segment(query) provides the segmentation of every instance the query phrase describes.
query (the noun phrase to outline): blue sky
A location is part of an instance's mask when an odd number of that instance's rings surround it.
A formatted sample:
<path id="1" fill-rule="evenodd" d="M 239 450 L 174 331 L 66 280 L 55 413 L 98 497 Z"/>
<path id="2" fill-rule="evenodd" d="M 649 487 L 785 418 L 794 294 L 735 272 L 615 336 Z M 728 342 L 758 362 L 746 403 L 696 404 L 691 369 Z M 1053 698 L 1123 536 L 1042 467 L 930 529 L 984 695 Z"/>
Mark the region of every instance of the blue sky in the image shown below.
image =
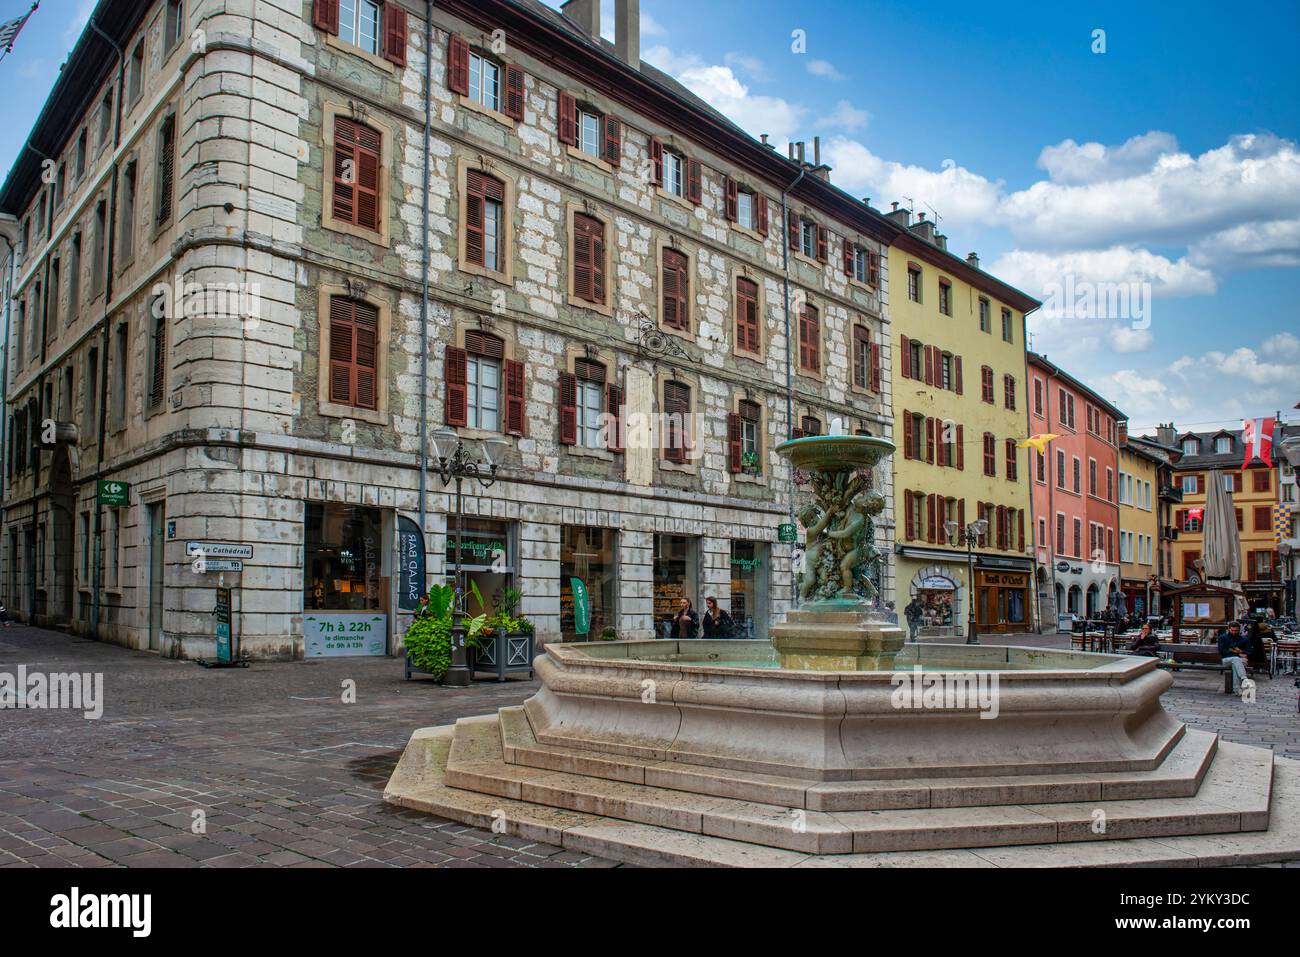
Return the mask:
<path id="1" fill-rule="evenodd" d="M 1143 5 L 1132 3 L 851 2 L 847 0 L 642 0 L 644 57 L 673 74 L 755 135 L 766 132 L 778 143 L 821 135 L 836 183 L 882 208 L 911 196 L 916 210 L 937 209 L 953 252 L 978 251 L 985 268 L 1041 298 L 1058 282 L 1149 284 L 1152 296 L 1143 318 L 1075 318 L 1046 311 L 1030 320 L 1035 345 L 1126 410 L 1138 431 L 1166 418 L 1187 429 L 1239 424 L 1240 417 L 1290 410 L 1300 399 L 1300 147 L 1300 69 L 1292 47 L 1300 28 L 1300 5 L 1289 3 Z M 45 0 L 0 70 L 0 164 L 11 164 L 91 6 L 90 0 Z M 0 20 L 21 14 L 28 0 L 0 0 Z M 1097 29 L 1105 30 L 1105 52 L 1092 52 Z M 612 30 L 612 0 L 605 0 L 606 34 Z M 803 31 L 805 50 L 796 53 L 793 31 Z"/>

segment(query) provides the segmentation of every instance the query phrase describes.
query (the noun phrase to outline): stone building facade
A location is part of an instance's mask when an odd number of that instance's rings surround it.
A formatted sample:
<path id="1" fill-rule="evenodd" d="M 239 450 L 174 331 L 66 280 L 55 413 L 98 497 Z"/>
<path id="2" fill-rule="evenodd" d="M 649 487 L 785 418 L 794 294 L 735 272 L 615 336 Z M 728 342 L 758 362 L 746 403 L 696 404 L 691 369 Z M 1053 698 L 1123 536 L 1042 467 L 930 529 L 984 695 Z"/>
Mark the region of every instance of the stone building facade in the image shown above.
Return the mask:
<path id="1" fill-rule="evenodd" d="M 410 608 L 401 531 L 414 527 L 427 555 L 425 583 L 442 580 L 454 550 L 487 597 L 516 588 L 542 640 L 574 638 L 573 582 L 589 591 L 593 628 L 641 638 L 654 634 L 674 598 L 715 596 L 759 637 L 790 603 L 792 546 L 776 539 L 791 512 L 791 478 L 774 448 L 789 435 L 833 427 L 891 437 L 887 247 L 898 227 L 829 183 L 826 171 L 754 140 L 640 58 L 636 3 L 620 0 L 617 42 L 599 41 L 598 3 L 576 2 L 562 14 L 530 1 L 163 0 L 149 5 L 101 0 L 56 87 L 0 197 L 15 240 L 6 268 L 18 313 L 7 338 L 6 468 L 0 581 L 15 615 L 175 656 L 212 656 L 216 588 L 231 588 L 232 626 L 243 651 L 257 658 L 395 652 Z M 450 496 L 436 472 L 430 433 L 449 427 L 472 446 L 498 439 L 496 483 L 465 486 L 465 538 L 448 539 Z M 129 486 L 124 505 L 101 504 L 103 482 Z M 892 547 L 892 510 L 884 516 L 882 548 Z"/>

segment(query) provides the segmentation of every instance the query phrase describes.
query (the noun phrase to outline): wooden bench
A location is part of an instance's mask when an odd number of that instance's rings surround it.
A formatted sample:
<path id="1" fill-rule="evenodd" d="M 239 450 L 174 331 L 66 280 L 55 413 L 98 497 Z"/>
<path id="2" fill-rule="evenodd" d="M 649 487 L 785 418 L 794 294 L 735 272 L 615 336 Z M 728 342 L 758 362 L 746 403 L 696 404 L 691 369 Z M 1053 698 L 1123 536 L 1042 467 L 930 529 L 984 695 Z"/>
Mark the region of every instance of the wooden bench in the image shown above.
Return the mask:
<path id="1" fill-rule="evenodd" d="M 1216 644 L 1176 643 L 1160 643 L 1161 656 L 1168 656 L 1161 659 L 1159 666 L 1176 671 L 1184 670 L 1193 671 L 1216 671 L 1224 673 L 1224 694 L 1231 694 L 1234 690 L 1234 675 L 1231 665 L 1220 658 Z"/>

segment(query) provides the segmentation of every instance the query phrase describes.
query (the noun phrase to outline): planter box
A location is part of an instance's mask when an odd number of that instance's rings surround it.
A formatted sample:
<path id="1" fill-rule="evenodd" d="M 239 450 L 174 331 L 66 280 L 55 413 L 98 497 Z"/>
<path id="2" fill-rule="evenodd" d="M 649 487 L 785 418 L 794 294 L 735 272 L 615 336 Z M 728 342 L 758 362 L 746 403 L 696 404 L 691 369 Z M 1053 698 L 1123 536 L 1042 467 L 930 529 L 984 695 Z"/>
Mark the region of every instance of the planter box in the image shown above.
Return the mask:
<path id="1" fill-rule="evenodd" d="M 419 668 L 413 665 L 410 655 L 405 656 L 405 680 L 411 680 L 413 675 L 425 675 L 432 676 L 434 673 Z M 438 683 L 442 684 L 442 679 L 438 679 Z"/>
<path id="2" fill-rule="evenodd" d="M 495 674 L 498 681 L 503 681 L 509 674 L 527 674 L 528 678 L 533 678 L 534 634 L 530 632 L 518 633 L 507 633 L 495 632 L 490 635 L 480 633 L 469 646 L 471 670 L 476 673 L 485 672 Z"/>

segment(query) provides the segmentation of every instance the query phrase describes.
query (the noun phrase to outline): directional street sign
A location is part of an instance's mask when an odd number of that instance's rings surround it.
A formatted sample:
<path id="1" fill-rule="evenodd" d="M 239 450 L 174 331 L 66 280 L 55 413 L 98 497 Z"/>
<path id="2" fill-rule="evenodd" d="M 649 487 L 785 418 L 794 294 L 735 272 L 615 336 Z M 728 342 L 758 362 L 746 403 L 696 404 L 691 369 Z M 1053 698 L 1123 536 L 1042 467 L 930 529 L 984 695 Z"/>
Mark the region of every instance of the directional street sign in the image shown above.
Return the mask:
<path id="1" fill-rule="evenodd" d="M 219 558 L 229 558 L 250 559 L 253 555 L 253 546 L 233 543 L 190 541 L 186 543 L 186 556 L 196 556 L 201 552 L 206 559 Z"/>
<path id="2" fill-rule="evenodd" d="M 209 559 L 205 558 L 203 562 L 203 570 L 207 572 L 242 572 L 243 568 L 243 564 L 242 560 L 234 559 Z"/>

